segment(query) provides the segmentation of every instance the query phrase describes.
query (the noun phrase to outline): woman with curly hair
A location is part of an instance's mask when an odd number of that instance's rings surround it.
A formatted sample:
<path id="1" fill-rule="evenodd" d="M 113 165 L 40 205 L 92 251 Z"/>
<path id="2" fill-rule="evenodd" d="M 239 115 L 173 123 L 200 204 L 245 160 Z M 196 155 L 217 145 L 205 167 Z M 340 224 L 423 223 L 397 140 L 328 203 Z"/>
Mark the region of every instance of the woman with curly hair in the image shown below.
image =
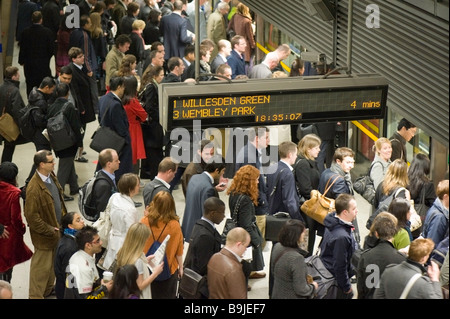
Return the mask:
<path id="1" fill-rule="evenodd" d="M 151 202 L 146 208 L 141 222 L 149 227 L 152 234 L 146 241 L 144 247 L 144 253 L 148 252 L 149 249 L 157 239 L 161 244 L 168 234 L 171 237 L 167 243 L 166 250 L 166 255 L 170 270 L 170 278 L 162 281 L 154 280 L 151 286 L 152 299 L 176 299 L 178 277 L 181 278 L 183 274 L 183 255 L 184 241 L 178 215 L 176 215 L 174 199 L 170 193 L 162 191 L 157 193 Z"/>
<path id="2" fill-rule="evenodd" d="M 251 271 L 259 271 L 264 269 L 264 262 L 262 252 L 262 245 L 263 239 L 260 231 L 256 224 L 255 208 L 258 204 L 258 196 L 259 194 L 258 187 L 260 172 L 257 168 L 251 165 L 244 165 L 235 174 L 230 187 L 228 190 L 229 198 L 229 204 L 231 216 L 236 222 L 236 226 L 244 228 L 250 235 L 251 239 L 250 243 L 253 249 L 253 258 L 251 263 L 245 262 L 243 264 L 243 270 L 247 280 L 248 281 Z"/>
<path id="3" fill-rule="evenodd" d="M 126 54 L 123 58 L 117 74 L 117 76 L 124 77 L 131 76 L 135 76 L 138 81 L 138 90 L 139 92 L 140 84 L 140 80 L 141 80 L 137 73 L 136 66 L 137 68 L 137 61 L 136 57 L 132 54 Z"/>

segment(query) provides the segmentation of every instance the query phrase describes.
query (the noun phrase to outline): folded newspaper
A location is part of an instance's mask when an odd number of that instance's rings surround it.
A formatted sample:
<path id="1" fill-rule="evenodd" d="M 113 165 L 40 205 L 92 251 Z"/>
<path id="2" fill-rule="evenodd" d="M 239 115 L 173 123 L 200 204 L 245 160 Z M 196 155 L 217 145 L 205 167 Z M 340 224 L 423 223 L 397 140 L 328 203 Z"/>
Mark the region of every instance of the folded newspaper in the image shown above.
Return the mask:
<path id="1" fill-rule="evenodd" d="M 154 258 L 149 261 L 148 266 L 148 267 L 153 274 L 153 272 L 154 267 L 155 267 L 163 262 L 164 262 L 164 258 L 167 244 L 170 238 L 170 235 L 167 235 L 166 237 L 154 254 L 153 253 Z"/>

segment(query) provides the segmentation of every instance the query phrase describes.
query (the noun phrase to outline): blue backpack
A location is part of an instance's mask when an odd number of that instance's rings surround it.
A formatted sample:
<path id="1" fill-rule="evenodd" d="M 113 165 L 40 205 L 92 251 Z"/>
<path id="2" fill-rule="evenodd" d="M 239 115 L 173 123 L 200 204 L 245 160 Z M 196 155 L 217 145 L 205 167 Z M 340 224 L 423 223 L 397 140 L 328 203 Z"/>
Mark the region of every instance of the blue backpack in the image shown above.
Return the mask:
<path id="1" fill-rule="evenodd" d="M 164 281 L 170 278 L 171 276 L 170 269 L 166 254 L 164 256 L 164 265 L 163 270 L 155 279 L 155 281 Z M 153 244 L 151 246 L 148 251 L 147 250 L 146 256 L 153 255 L 158 249 L 161 245 L 160 238 L 165 229 L 167 225 L 168 224 L 166 224 L 158 237 L 158 239 L 155 239 L 153 230 L 152 232 L 152 236 L 154 240 Z"/>

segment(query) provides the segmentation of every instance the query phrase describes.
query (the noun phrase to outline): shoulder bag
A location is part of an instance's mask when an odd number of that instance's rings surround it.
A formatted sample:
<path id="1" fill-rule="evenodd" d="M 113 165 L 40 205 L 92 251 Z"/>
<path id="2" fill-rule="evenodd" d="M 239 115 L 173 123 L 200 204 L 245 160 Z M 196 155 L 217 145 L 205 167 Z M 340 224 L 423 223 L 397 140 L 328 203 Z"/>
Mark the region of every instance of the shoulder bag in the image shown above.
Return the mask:
<path id="1" fill-rule="evenodd" d="M 202 295 L 200 292 L 200 288 L 206 284 L 207 276 L 202 276 L 193 270 L 189 268 L 183 268 L 183 275 L 180 281 L 178 290 L 179 294 L 182 299 L 201 299 Z"/>
<path id="2" fill-rule="evenodd" d="M 309 200 L 305 201 L 301 207 L 301 209 L 304 213 L 318 222 L 323 224 L 325 218 L 327 214 L 333 212 L 335 209 L 334 204 L 335 200 L 325 196 L 329 190 L 333 185 L 341 176 L 337 175 L 331 183 L 330 182 L 333 176 L 330 177 L 326 184 L 324 194 L 322 194 L 317 190 L 312 190 L 311 195 Z"/>
<path id="3" fill-rule="evenodd" d="M 226 219 L 224 228 L 221 236 L 222 238 L 222 244 L 225 244 L 226 240 L 226 237 L 229 231 L 234 228 L 237 227 L 237 218 L 240 202 L 243 196 L 244 195 L 239 195 L 234 211 L 234 213 L 230 216 L 231 217 Z"/>
<path id="4" fill-rule="evenodd" d="M 95 227 L 98 231 L 98 235 L 99 235 L 102 242 L 102 247 L 107 248 L 108 244 L 110 230 L 111 230 L 110 209 L 110 205 L 108 204 L 105 210 L 106 211 L 100 212 L 100 217 L 93 223 L 93 227 Z"/>
<path id="5" fill-rule="evenodd" d="M 0 117 L 0 134 L 9 142 L 15 141 L 18 137 L 20 133 L 19 127 L 18 126 L 11 115 L 9 113 L 5 112 L 6 106 L 6 104 L 3 108 L 2 114 Z M 6 102 L 9 98 L 10 92 L 8 92 L 8 97 L 6 100 Z"/>
<path id="6" fill-rule="evenodd" d="M 290 215 L 285 212 L 278 212 L 272 215 L 266 215 L 265 234 L 265 240 L 270 241 L 278 241 L 278 236 L 281 229 L 283 227 L 287 220 L 291 219 Z M 275 182 L 274 187 L 269 196 L 272 197 L 276 190 L 279 179 L 281 174 L 284 169 L 282 169 L 278 174 Z"/>
<path id="7" fill-rule="evenodd" d="M 98 152 L 100 152 L 106 148 L 111 148 L 117 151 L 119 155 L 124 146 L 126 142 L 125 138 L 121 136 L 114 130 L 106 126 L 102 125 L 104 118 L 108 111 L 110 105 L 108 105 L 103 113 L 101 122 L 99 126 L 92 136 L 92 140 L 89 147 Z"/>
<path id="8" fill-rule="evenodd" d="M 316 252 L 316 254 L 306 258 L 305 262 L 307 270 L 307 274 L 311 276 L 318 284 L 318 288 L 313 299 L 336 299 L 338 288 L 337 282 L 334 277 L 323 264 L 322 260 L 321 260 L 319 255 Z"/>
<path id="9" fill-rule="evenodd" d="M 354 190 L 358 193 L 364 198 L 371 204 L 373 205 L 374 200 L 376 191 L 372 180 L 370 177 L 370 173 L 373 166 L 376 162 L 373 162 L 370 166 L 368 171 L 367 174 L 363 175 L 356 179 L 353 185 Z"/>

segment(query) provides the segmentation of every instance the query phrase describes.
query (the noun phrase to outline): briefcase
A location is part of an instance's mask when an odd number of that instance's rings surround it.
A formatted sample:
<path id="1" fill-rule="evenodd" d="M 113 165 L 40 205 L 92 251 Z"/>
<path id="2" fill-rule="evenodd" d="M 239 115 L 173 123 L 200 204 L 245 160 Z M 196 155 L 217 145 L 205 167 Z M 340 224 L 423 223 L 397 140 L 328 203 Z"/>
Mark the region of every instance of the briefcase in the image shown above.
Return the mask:
<path id="1" fill-rule="evenodd" d="M 288 213 L 284 212 L 279 212 L 273 215 L 267 215 L 266 218 L 266 223 L 265 240 L 268 241 L 274 241 L 278 242 L 278 239 L 279 233 L 282 227 L 283 227 L 287 220 L 291 219 L 290 215 Z"/>
<path id="2" fill-rule="evenodd" d="M 200 292 L 200 288 L 205 284 L 206 277 L 199 274 L 191 269 L 186 267 L 183 271 L 183 275 L 180 281 L 178 290 L 179 294 L 182 299 L 201 299 L 202 297 Z"/>

